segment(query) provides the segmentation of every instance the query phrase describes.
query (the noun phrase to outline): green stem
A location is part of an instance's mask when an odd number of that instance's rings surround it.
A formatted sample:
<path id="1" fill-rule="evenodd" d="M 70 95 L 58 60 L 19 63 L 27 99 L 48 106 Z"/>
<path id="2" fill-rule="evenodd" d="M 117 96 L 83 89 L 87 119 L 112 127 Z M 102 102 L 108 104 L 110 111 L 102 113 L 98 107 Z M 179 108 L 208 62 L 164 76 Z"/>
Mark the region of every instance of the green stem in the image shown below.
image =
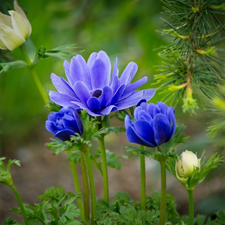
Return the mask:
<path id="1" fill-rule="evenodd" d="M 76 167 L 74 162 L 69 160 L 70 165 L 71 169 L 74 182 L 75 190 L 75 192 L 81 192 L 79 183 L 79 179 L 77 173 Z M 81 198 L 78 198 L 77 201 L 78 206 L 81 212 L 81 221 L 84 221 L 84 210 L 82 200 Z M 72 152 L 71 151 L 67 151 L 68 155 Z"/>
<path id="2" fill-rule="evenodd" d="M 94 225 L 94 222 L 96 218 L 96 198 L 95 187 L 93 173 L 92 169 L 91 164 L 90 158 L 88 150 L 84 151 L 83 152 L 84 156 L 87 169 L 89 178 L 89 181 L 91 193 L 91 224 Z"/>
<path id="3" fill-rule="evenodd" d="M 144 211 L 146 208 L 146 177 L 145 162 L 145 155 L 141 154 L 140 155 L 140 171 L 141 187 L 141 206 Z M 144 146 L 141 145 L 140 147 L 143 151 L 144 150 Z"/>
<path id="4" fill-rule="evenodd" d="M 193 190 L 188 190 L 189 202 L 189 225 L 193 225 L 194 223 L 194 203 L 193 194 Z"/>
<path id="5" fill-rule="evenodd" d="M 108 205 L 109 203 L 109 196 L 108 179 L 107 162 L 105 146 L 104 140 L 104 136 L 100 138 L 98 138 L 100 146 L 102 162 L 103 181 L 104 183 L 104 200 Z M 102 128 L 102 124 L 101 117 L 98 117 L 99 123 L 100 121 L 99 128 L 100 129 Z"/>
<path id="6" fill-rule="evenodd" d="M 158 224 L 162 225 L 165 225 L 166 209 L 166 162 L 164 161 L 160 161 L 161 173 L 161 195 L 160 212 L 160 223 Z"/>
<path id="7" fill-rule="evenodd" d="M 28 69 L 29 68 L 34 79 L 40 93 L 45 103 L 46 104 L 47 104 L 49 100 L 44 88 L 43 87 L 35 70 L 33 65 L 32 64 L 32 63 L 29 58 L 25 49 L 24 45 L 21 45 L 20 48 L 24 55 L 26 59 L 28 65 Z"/>
<path id="8" fill-rule="evenodd" d="M 9 187 L 11 187 L 16 196 L 17 200 L 19 204 L 20 209 L 23 217 L 24 223 L 26 225 L 28 225 L 27 215 L 26 214 L 22 201 L 18 192 L 14 185 L 13 184 Z"/>
<path id="9" fill-rule="evenodd" d="M 83 183 L 84 200 L 84 207 L 85 219 L 89 219 L 90 217 L 89 200 L 89 190 L 88 175 L 85 161 L 84 156 L 84 154 L 81 150 L 81 165 L 82 169 Z"/>

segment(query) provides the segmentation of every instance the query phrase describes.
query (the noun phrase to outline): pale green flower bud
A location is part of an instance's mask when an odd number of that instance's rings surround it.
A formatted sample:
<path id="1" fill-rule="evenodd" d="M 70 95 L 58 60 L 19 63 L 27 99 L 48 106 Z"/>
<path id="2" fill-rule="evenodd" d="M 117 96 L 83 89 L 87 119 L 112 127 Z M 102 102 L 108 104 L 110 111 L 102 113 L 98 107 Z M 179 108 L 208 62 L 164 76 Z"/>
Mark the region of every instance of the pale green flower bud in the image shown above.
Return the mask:
<path id="1" fill-rule="evenodd" d="M 31 24 L 30 23 L 22 9 L 18 5 L 16 0 L 14 2 L 14 7 L 15 11 L 10 9 L 9 14 L 12 16 L 5 15 L 1 13 L 0 14 L 0 49 L 8 49 L 12 51 L 16 48 L 23 44 L 30 35 L 32 30 Z"/>
<path id="2" fill-rule="evenodd" d="M 181 159 L 177 162 L 176 163 L 175 169 L 177 178 L 184 184 L 187 184 L 188 180 L 189 176 L 190 178 L 196 168 L 200 170 L 200 159 L 198 159 L 196 155 L 192 152 L 187 150 L 181 154 Z"/>

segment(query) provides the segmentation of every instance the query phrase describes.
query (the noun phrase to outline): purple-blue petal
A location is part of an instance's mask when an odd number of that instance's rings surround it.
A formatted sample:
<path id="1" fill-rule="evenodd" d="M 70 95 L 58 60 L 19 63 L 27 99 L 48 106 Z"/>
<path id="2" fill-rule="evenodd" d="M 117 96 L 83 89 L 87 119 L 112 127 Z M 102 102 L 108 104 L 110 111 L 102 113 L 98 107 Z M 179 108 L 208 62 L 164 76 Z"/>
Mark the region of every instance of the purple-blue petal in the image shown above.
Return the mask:
<path id="1" fill-rule="evenodd" d="M 159 106 L 161 113 L 166 115 L 169 108 L 166 104 L 162 102 L 158 102 L 157 105 Z"/>
<path id="2" fill-rule="evenodd" d="M 125 85 L 122 85 L 117 91 L 112 98 L 112 99 L 110 104 L 115 104 L 119 101 L 121 96 L 123 93 L 125 89 Z"/>
<path id="3" fill-rule="evenodd" d="M 58 138 L 63 141 L 70 140 L 70 136 L 73 135 L 75 135 L 74 131 L 67 129 L 63 130 L 61 130 L 55 133 L 54 136 Z"/>
<path id="4" fill-rule="evenodd" d="M 109 84 L 111 71 L 111 64 L 110 60 L 108 56 L 105 52 L 101 50 L 97 55 L 96 59 L 100 59 L 104 64 L 106 69 L 106 71 L 105 75 L 106 81 L 105 80 L 106 84 Z"/>
<path id="5" fill-rule="evenodd" d="M 158 146 L 166 142 L 170 136 L 171 133 L 170 128 L 170 124 L 168 118 L 164 115 L 160 113 L 154 117 L 153 124 L 153 126 L 155 141 Z"/>
<path id="6" fill-rule="evenodd" d="M 134 127 L 137 135 L 142 138 L 145 142 L 148 142 L 148 145 L 151 144 L 150 148 L 151 147 L 155 147 L 156 145 L 154 138 L 154 132 L 152 128 L 148 122 L 144 121 L 135 121 L 134 123 Z"/>
<path id="7" fill-rule="evenodd" d="M 146 100 L 147 101 L 148 101 L 155 95 L 156 89 L 146 89 L 148 90 L 143 90 L 143 97 L 142 98 Z"/>
<path id="8" fill-rule="evenodd" d="M 83 133 L 83 125 L 79 115 L 77 111 L 77 110 L 72 107 L 69 107 L 69 108 L 71 111 L 73 115 L 73 116 L 75 119 L 76 120 L 80 135 Z"/>
<path id="9" fill-rule="evenodd" d="M 143 77 L 143 78 L 137 81 L 136 82 L 126 86 L 126 88 L 122 96 L 121 97 L 121 98 L 125 98 L 132 94 L 133 92 L 141 86 L 146 83 L 148 78 L 147 77 Z"/>
<path id="10" fill-rule="evenodd" d="M 109 105 L 111 106 L 108 106 L 104 109 L 101 111 L 101 115 L 107 115 L 111 113 L 109 112 L 116 111 L 117 111 L 117 107 L 113 105 Z"/>
<path id="11" fill-rule="evenodd" d="M 91 78 L 93 90 L 100 88 L 101 88 L 109 83 L 109 78 L 111 77 L 107 77 L 106 65 L 104 63 L 101 59 L 96 59 L 93 66 L 91 70 Z"/>
<path id="12" fill-rule="evenodd" d="M 95 97 L 92 97 L 88 99 L 87 104 L 90 110 L 94 112 L 99 111 L 101 108 L 99 100 Z"/>
<path id="13" fill-rule="evenodd" d="M 122 74 L 120 78 L 120 82 L 123 84 L 129 84 L 132 80 L 136 73 L 138 68 L 137 64 L 133 62 L 130 62 L 125 69 Z"/>
<path id="14" fill-rule="evenodd" d="M 74 88 L 75 92 L 77 96 L 80 99 L 81 103 L 82 101 L 85 105 L 87 101 L 91 96 L 89 92 L 89 89 L 88 88 L 83 82 L 79 81 L 75 83 Z"/>
<path id="15" fill-rule="evenodd" d="M 55 133 L 57 131 L 57 127 L 55 126 L 55 122 L 47 120 L 45 123 L 45 126 L 48 131 L 52 133 Z"/>
<path id="16" fill-rule="evenodd" d="M 63 65 L 65 70 L 65 73 L 69 82 L 71 86 L 73 86 L 75 82 L 75 78 L 72 77 L 70 73 L 70 63 L 66 61 L 65 60 Z"/>
<path id="17" fill-rule="evenodd" d="M 53 73 L 51 75 L 51 79 L 53 84 L 60 94 L 61 93 L 68 95 L 73 96 L 75 95 L 75 94 L 73 90 L 65 80 L 61 77 L 59 77 Z"/>
<path id="18" fill-rule="evenodd" d="M 55 121 L 55 118 L 56 112 L 51 112 L 50 114 L 49 112 L 48 119 L 50 121 Z"/>
<path id="19" fill-rule="evenodd" d="M 116 77 L 112 78 L 112 82 L 111 87 L 113 91 L 114 94 L 117 90 L 118 90 L 120 86 L 120 82 L 118 76 L 114 76 Z"/>
<path id="20" fill-rule="evenodd" d="M 124 123 L 125 121 L 125 126 L 126 130 L 129 126 L 133 126 L 133 124 L 129 117 L 129 115 L 126 115 L 125 118 Z"/>
<path id="21" fill-rule="evenodd" d="M 71 102 L 73 101 L 77 101 L 78 100 L 74 97 L 70 96 L 60 93 L 53 91 L 49 91 L 49 95 L 51 100 L 55 103 L 61 106 L 68 107 L 68 106 L 72 106 L 76 108 L 80 108 L 75 104 Z"/>
<path id="22" fill-rule="evenodd" d="M 117 57 L 116 57 L 113 71 L 111 81 L 110 80 L 110 85 L 111 85 L 114 78 L 114 77 L 118 77 L 119 71 L 118 67 L 117 69 L 117 64 L 118 60 Z"/>
<path id="23" fill-rule="evenodd" d="M 102 107 L 106 107 L 110 102 L 112 98 L 113 94 L 112 89 L 108 86 L 104 86 L 102 90 L 102 94 L 99 98 L 99 99 L 101 106 Z"/>
<path id="24" fill-rule="evenodd" d="M 169 122 L 171 126 L 171 132 L 170 136 L 167 141 L 169 141 L 174 134 L 176 129 L 176 121 L 174 112 L 174 108 L 172 107 L 170 107 L 167 112 L 167 116 L 169 120 Z"/>

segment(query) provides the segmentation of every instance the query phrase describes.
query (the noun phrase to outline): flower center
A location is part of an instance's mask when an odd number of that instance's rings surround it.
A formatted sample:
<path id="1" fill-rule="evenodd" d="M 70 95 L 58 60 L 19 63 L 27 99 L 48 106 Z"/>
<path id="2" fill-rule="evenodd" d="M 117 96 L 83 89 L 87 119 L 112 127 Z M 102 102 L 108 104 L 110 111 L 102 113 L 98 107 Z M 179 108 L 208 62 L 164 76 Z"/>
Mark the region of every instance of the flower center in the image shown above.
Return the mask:
<path id="1" fill-rule="evenodd" d="M 99 98 L 102 94 L 102 90 L 96 89 L 98 90 L 96 90 L 92 93 L 92 97 L 94 97 Z"/>

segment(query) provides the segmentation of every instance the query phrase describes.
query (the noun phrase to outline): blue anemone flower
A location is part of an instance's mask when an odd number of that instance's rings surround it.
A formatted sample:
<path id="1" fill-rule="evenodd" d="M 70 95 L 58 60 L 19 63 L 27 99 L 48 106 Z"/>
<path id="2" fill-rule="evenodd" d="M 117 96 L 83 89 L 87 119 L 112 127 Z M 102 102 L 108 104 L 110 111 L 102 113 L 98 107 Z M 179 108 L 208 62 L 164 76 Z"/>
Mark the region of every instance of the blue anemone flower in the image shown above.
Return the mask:
<path id="1" fill-rule="evenodd" d="M 131 84 L 131 82 L 137 71 L 137 64 L 133 62 L 130 62 L 125 69 L 120 77 L 118 76 L 119 72 L 117 65 L 117 59 L 116 57 L 114 68 L 111 77 L 111 65 L 109 57 L 103 50 L 97 53 L 95 52 L 91 54 L 87 62 L 84 59 L 80 54 L 72 58 L 70 63 L 66 61 L 64 63 L 65 72 L 68 80 L 68 82 L 61 77 L 56 76 L 55 74 L 51 74 L 51 78 L 54 85 L 58 92 L 53 91 L 49 91 L 50 99 L 57 104 L 64 107 L 72 106 L 72 107 L 86 110 L 89 115 L 96 116 L 107 115 L 113 111 L 122 110 L 136 105 L 140 102 L 147 101 L 153 97 L 155 93 L 155 89 L 150 89 L 139 91 L 135 90 L 147 82 L 147 76 Z"/>
<path id="2" fill-rule="evenodd" d="M 150 147 L 156 147 L 162 144 L 167 142 L 171 139 L 174 134 L 176 127 L 175 112 L 173 107 L 168 106 L 162 102 L 158 102 L 156 105 L 152 103 L 146 104 L 148 103 L 141 103 L 141 105 L 135 108 L 134 115 L 135 122 L 131 121 L 128 115 L 126 115 L 125 120 L 126 133 L 127 139 L 131 142 Z"/>
<path id="3" fill-rule="evenodd" d="M 63 108 L 58 112 L 52 112 L 48 115 L 48 119 L 45 124 L 46 129 L 50 132 L 54 134 L 54 136 L 58 138 L 63 141 L 70 140 L 70 136 L 73 135 L 77 136 L 76 135 L 78 132 L 81 136 L 83 132 L 83 126 L 80 118 L 76 110 L 72 107 L 67 107 L 69 108 Z"/>

